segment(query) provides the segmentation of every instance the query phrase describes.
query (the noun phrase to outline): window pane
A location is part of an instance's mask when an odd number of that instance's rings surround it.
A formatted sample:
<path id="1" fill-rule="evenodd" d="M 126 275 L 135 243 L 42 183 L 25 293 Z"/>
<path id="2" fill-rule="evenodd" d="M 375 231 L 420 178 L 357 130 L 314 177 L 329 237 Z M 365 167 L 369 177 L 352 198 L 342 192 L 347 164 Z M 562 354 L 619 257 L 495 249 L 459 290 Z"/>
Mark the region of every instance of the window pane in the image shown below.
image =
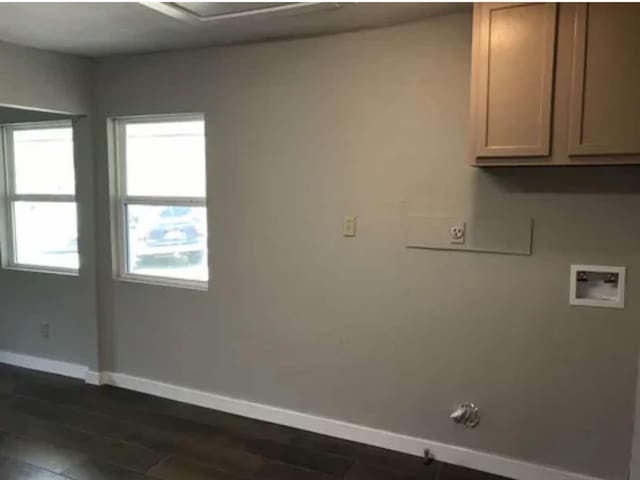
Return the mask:
<path id="1" fill-rule="evenodd" d="M 126 124 L 126 186 L 128 195 L 141 196 L 181 196 L 204 197 L 206 193 L 204 121 L 186 121 Z"/>
<path id="2" fill-rule="evenodd" d="M 39 202 L 14 202 L 15 246 L 16 263 L 30 265 L 50 267 L 59 267 L 77 269 L 79 264 L 77 245 L 77 215 L 75 203 Z"/>
<path id="3" fill-rule="evenodd" d="M 75 184 L 72 127 L 63 127 L 13 130 L 13 143 L 15 182 L 16 192 L 20 194 L 75 194 Z"/>
<path id="4" fill-rule="evenodd" d="M 174 206 L 156 206 L 128 205 L 126 211 L 128 236 L 128 271 L 132 273 L 191 280 L 208 281 L 207 248 L 207 232 L 206 209 L 202 207 Z"/>

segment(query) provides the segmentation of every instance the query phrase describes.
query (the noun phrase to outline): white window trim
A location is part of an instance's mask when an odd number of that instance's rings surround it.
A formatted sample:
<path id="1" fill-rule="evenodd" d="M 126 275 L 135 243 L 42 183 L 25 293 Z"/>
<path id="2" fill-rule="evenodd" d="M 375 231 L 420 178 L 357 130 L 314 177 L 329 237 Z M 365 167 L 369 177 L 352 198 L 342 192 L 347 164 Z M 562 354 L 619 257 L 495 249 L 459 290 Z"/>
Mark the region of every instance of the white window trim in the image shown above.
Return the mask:
<path id="1" fill-rule="evenodd" d="M 184 279 L 142 274 L 129 272 L 127 266 L 128 253 L 127 248 L 128 243 L 126 221 L 126 210 L 128 205 L 190 206 L 207 208 L 206 197 L 150 196 L 136 196 L 126 195 L 126 135 L 124 129 L 127 124 L 138 123 L 153 123 L 183 121 L 204 120 L 204 114 L 171 114 L 116 117 L 109 119 L 110 149 L 112 192 L 113 197 L 111 218 L 114 264 L 114 279 L 122 281 L 151 285 L 208 291 L 209 281 Z M 205 260 L 209 271 L 208 256 Z M 207 231 L 207 244 L 209 239 Z"/>
<path id="2" fill-rule="evenodd" d="M 78 215 L 78 210 L 76 194 L 15 194 L 15 159 L 13 153 L 13 141 L 12 132 L 19 130 L 45 129 L 58 127 L 73 128 L 73 122 L 69 120 L 57 120 L 53 121 L 6 124 L 0 125 L 0 155 L 2 176 L 1 180 L 4 188 L 2 211 L 4 230 L 1 243 L 2 251 L 2 267 L 6 269 L 40 273 L 58 274 L 73 276 L 79 276 L 79 268 L 71 268 L 22 263 L 16 261 L 16 254 L 15 221 L 12 203 L 20 201 L 74 203 L 76 207 L 76 215 Z M 75 157 L 73 160 L 75 176 Z M 80 255 L 78 251 L 78 258 L 80 262 Z"/>

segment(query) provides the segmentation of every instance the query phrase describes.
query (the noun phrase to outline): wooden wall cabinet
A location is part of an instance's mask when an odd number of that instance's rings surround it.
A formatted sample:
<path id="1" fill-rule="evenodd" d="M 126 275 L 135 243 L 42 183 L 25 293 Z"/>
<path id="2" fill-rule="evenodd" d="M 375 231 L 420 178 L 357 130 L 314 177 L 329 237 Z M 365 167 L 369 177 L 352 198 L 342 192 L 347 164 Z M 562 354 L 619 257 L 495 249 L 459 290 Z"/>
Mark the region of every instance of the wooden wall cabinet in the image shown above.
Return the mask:
<path id="1" fill-rule="evenodd" d="M 627 154 L 640 154 L 640 9 L 637 4 L 581 4 L 576 8 L 570 118 L 569 145 L 571 155 Z"/>
<path id="2" fill-rule="evenodd" d="M 640 163 L 640 4 L 597 4 L 504 3 L 500 4 L 476 4 L 474 8 L 471 101 L 472 163 L 479 166 L 522 165 L 585 165 L 625 163 Z"/>
<path id="3" fill-rule="evenodd" d="M 479 17 L 478 82 L 476 155 L 486 157 L 543 156 L 549 154 L 556 26 L 556 4 L 480 4 L 475 8 Z"/>

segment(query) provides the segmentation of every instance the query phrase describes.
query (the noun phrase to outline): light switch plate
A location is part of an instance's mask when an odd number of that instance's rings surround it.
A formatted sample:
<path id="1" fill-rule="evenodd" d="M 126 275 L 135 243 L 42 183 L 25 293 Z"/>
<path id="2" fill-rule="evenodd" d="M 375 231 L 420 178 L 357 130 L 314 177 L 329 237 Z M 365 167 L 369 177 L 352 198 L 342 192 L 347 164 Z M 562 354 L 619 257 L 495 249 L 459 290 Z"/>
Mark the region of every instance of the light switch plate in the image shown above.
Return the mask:
<path id="1" fill-rule="evenodd" d="M 354 216 L 347 216 L 344 218 L 343 231 L 343 236 L 348 237 L 355 237 L 356 233 L 356 217 Z"/>

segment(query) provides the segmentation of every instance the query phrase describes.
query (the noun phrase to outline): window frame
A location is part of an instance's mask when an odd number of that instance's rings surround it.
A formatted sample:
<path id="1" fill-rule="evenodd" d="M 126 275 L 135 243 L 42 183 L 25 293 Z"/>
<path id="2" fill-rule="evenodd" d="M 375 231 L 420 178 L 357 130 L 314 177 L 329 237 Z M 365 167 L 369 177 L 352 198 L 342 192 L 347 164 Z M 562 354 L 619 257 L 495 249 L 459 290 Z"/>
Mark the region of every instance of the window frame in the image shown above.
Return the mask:
<path id="1" fill-rule="evenodd" d="M 2 223 L 5 228 L 2 237 L 2 267 L 6 269 L 42 273 L 78 276 L 81 265 L 81 257 L 78 245 L 78 268 L 74 268 L 24 263 L 17 261 L 17 241 L 16 237 L 14 203 L 22 201 L 29 202 L 54 203 L 71 203 L 75 205 L 76 219 L 76 232 L 79 238 L 79 211 L 77 199 L 77 183 L 75 137 L 73 120 L 68 119 L 48 121 L 0 124 L 0 160 L 2 164 L 0 179 L 4 190 L 2 210 Z M 15 161 L 14 150 L 13 132 L 23 130 L 51 129 L 61 127 L 70 128 L 72 132 L 73 150 L 74 194 L 22 194 L 16 193 Z"/>
<path id="2" fill-rule="evenodd" d="M 160 114 L 112 117 L 108 121 L 110 137 L 112 175 L 111 173 L 112 214 L 111 218 L 112 228 L 112 254 L 114 258 L 114 279 L 122 281 L 151 285 L 201 290 L 208 290 L 209 280 L 197 280 L 136 273 L 129 271 L 128 264 L 128 246 L 127 209 L 128 205 L 203 207 L 208 217 L 206 186 L 204 197 L 169 196 L 149 195 L 151 196 L 127 195 L 126 134 L 126 125 L 131 124 L 158 123 L 182 121 L 206 121 L 203 113 L 184 113 L 182 114 Z M 207 248 L 205 258 L 207 274 L 209 278 L 209 230 L 207 221 Z M 205 135 L 205 186 L 207 171 L 206 146 L 206 132 Z"/>

